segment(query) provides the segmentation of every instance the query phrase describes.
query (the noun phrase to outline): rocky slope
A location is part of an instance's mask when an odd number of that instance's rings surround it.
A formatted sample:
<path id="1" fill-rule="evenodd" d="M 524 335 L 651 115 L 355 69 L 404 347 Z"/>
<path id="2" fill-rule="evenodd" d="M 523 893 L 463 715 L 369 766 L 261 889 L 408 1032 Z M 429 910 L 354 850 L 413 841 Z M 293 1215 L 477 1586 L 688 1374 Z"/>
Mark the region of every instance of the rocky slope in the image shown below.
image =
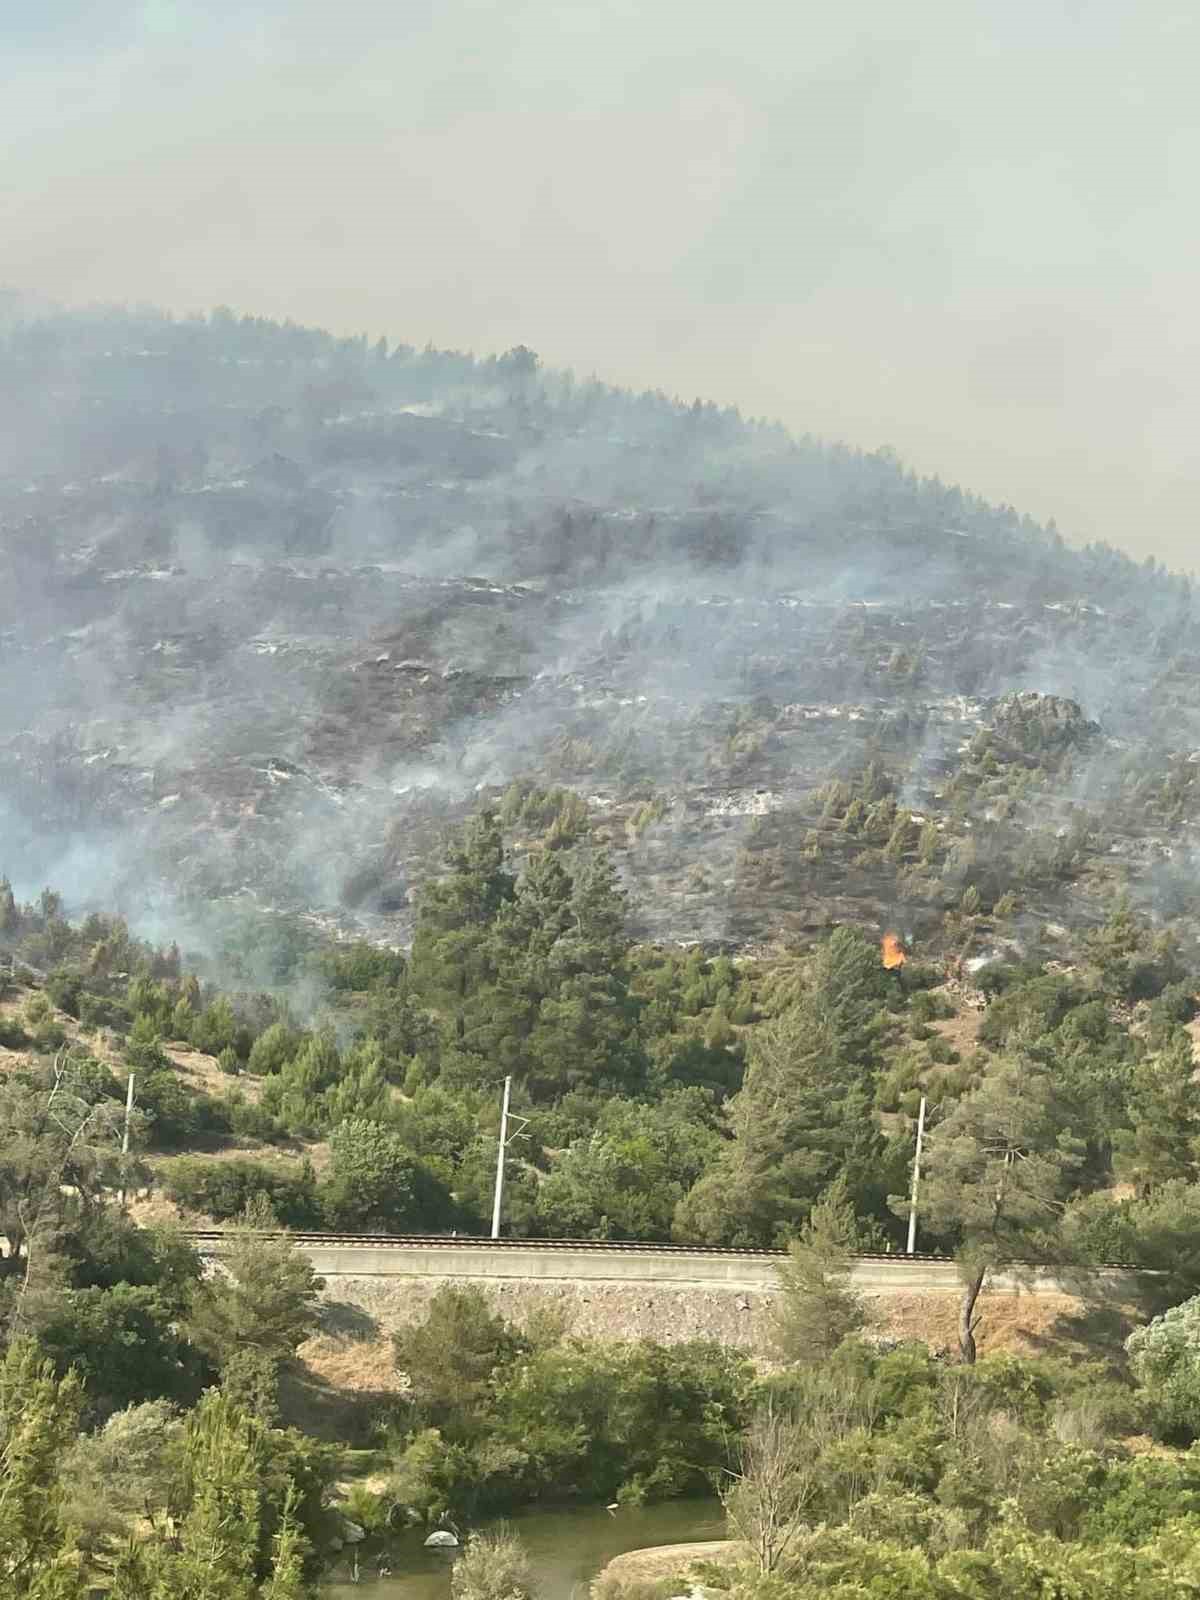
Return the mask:
<path id="1" fill-rule="evenodd" d="M 0 865 L 26 894 L 54 880 L 74 905 L 121 900 L 149 932 L 189 925 L 202 943 L 217 907 L 289 914 L 403 943 L 410 928 L 412 890 L 435 865 L 448 823 L 506 795 L 517 850 L 550 825 L 554 805 L 522 805 L 513 780 L 576 791 L 593 835 L 617 851 L 647 937 L 749 948 L 847 920 L 898 925 L 928 951 L 958 951 L 965 903 L 976 949 L 1068 938 L 1122 887 L 1158 917 L 1176 922 L 1188 912 L 1200 737 L 1199 638 L 1188 584 L 1104 550 L 1068 551 L 1055 532 L 904 473 L 892 460 L 799 441 L 714 408 L 625 395 L 542 371 L 527 350 L 489 361 L 356 342 L 221 314 L 193 324 L 116 313 L 12 326 L 0 346 L 0 658 L 10 690 L 0 717 Z"/>

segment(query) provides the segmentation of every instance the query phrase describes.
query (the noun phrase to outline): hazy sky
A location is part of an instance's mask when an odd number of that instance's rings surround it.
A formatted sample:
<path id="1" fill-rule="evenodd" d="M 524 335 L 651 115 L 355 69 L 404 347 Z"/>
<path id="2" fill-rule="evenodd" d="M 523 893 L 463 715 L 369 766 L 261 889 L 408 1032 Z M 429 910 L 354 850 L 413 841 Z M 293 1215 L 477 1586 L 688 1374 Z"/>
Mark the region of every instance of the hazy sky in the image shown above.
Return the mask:
<path id="1" fill-rule="evenodd" d="M 1072 539 L 1102 538 L 1191 568 L 1200 506 L 1200 95 L 1200 6 L 1189 0 L 382 0 L 17 0 L 0 14 L 0 284 L 62 299 L 148 301 L 184 312 L 226 302 L 239 310 L 481 351 L 529 343 L 548 361 L 629 384 L 718 399 L 868 448 L 890 443 L 910 464 L 1057 522 Z"/>

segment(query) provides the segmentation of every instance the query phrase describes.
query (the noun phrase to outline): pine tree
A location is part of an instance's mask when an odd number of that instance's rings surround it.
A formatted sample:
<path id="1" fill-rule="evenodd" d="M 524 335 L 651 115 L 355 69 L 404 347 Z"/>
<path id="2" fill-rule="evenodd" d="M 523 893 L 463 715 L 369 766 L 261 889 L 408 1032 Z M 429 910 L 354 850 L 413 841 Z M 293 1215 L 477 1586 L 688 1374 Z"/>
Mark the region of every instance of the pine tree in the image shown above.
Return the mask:
<path id="1" fill-rule="evenodd" d="M 681 1203 L 674 1226 L 677 1238 L 768 1245 L 805 1222 L 814 1199 L 842 1172 L 854 1203 L 865 1210 L 884 1204 L 879 1181 L 884 1146 L 872 1110 L 873 1074 L 884 1023 L 881 1005 L 887 987 L 877 948 L 856 931 L 839 927 L 805 966 L 800 986 L 794 981 L 778 990 L 783 1009 L 752 1032 L 744 1086 L 728 1104 L 727 1115 L 733 1138 L 720 1160 Z"/>
<path id="2" fill-rule="evenodd" d="M 350 1116 L 384 1122 L 390 1113 L 393 1101 L 383 1063 L 382 1050 L 377 1040 L 369 1039 L 354 1046 L 342 1059 L 340 1079 L 323 1095 L 323 1121 L 332 1128 Z"/>
<path id="3" fill-rule="evenodd" d="M 1169 1180 L 1197 1181 L 1200 1152 L 1200 1087 L 1195 1078 L 1196 1069 L 1191 1035 L 1178 1027 L 1158 1051 L 1143 1058 L 1135 1066 L 1128 1101 L 1130 1128 L 1117 1139 L 1118 1165 L 1122 1174 L 1144 1194 Z"/>
<path id="4" fill-rule="evenodd" d="M 680 1239 L 737 1244 L 770 1244 L 805 1221 L 814 1200 L 842 1171 L 855 1198 L 872 1191 L 883 1145 L 874 1122 L 866 1075 L 843 1051 L 834 1023 L 836 1008 L 819 1006 L 810 996 L 757 1027 L 751 1037 L 745 1084 L 727 1107 L 733 1137 L 722 1157 L 681 1203 L 674 1230 Z M 848 1039 L 855 1044 L 853 1026 Z"/>
<path id="5" fill-rule="evenodd" d="M 16 932 L 20 921 L 20 914 L 15 899 L 10 880 L 6 877 L 0 877 L 0 934 L 10 934 Z"/>
<path id="6" fill-rule="evenodd" d="M 286 1237 L 268 1237 L 263 1231 L 278 1226 L 268 1202 L 260 1195 L 244 1212 L 232 1246 L 223 1262 L 227 1271 L 204 1282 L 194 1299 L 188 1321 L 189 1338 L 223 1370 L 235 1352 L 256 1351 L 277 1371 L 315 1327 L 317 1300 L 323 1284 L 308 1260 Z"/>
<path id="7" fill-rule="evenodd" d="M 935 822 L 927 820 L 921 828 L 918 843 L 918 854 L 922 865 L 931 866 L 936 859 L 940 844 L 940 834 Z"/>
<path id="8" fill-rule="evenodd" d="M 505 870 L 503 838 L 495 815 L 487 810 L 474 820 L 447 852 L 448 873 L 425 889 L 419 901 L 411 964 L 412 981 L 417 994 L 440 1015 L 453 1049 L 483 1062 L 493 1030 L 495 991 L 500 968 L 494 925 L 501 909 L 515 899 L 515 878 Z"/>
<path id="9" fill-rule="evenodd" d="M 73 1375 L 57 1379 L 49 1362 L 42 1360 L 32 1340 L 16 1339 L 10 1343 L 0 1368 L 0 1594 L 37 1600 L 81 1600 L 86 1592 L 78 1562 L 78 1552 L 64 1524 L 61 1469 L 65 1453 L 76 1436 L 82 1402 L 82 1387 Z"/>
<path id="10" fill-rule="evenodd" d="M 278 1532 L 274 1536 L 272 1573 L 261 1589 L 262 1600 L 304 1600 L 311 1593 L 304 1579 L 304 1542 L 296 1520 L 296 1497 L 293 1490 L 289 1490 Z"/>
<path id="11" fill-rule="evenodd" d="M 645 1078 L 646 1060 L 636 1038 L 638 1006 L 630 991 L 628 935 L 626 929 L 627 901 L 609 857 L 601 852 L 584 859 L 573 874 L 566 926 L 546 955 L 547 993 L 541 1003 L 528 1046 L 530 1092 L 559 1093 L 572 1087 L 633 1089 Z"/>
<path id="12" fill-rule="evenodd" d="M 788 1261 L 777 1269 L 781 1293 L 773 1308 L 772 1331 L 776 1352 L 787 1363 L 817 1363 L 831 1356 L 845 1338 L 860 1331 L 866 1324 L 866 1308 L 862 1296 L 850 1286 L 848 1258 L 858 1246 L 858 1226 L 843 1178 L 839 1177 L 816 1201 L 799 1238 L 791 1243 Z"/>
<path id="13" fill-rule="evenodd" d="M 323 1096 L 340 1080 L 341 1060 L 332 1030 L 323 1030 L 308 1037 L 293 1058 L 284 1064 L 278 1076 L 264 1085 L 264 1105 L 278 1114 L 285 1127 L 294 1130 L 317 1128 L 323 1121 Z"/>
<path id="14" fill-rule="evenodd" d="M 926 1148 L 920 1198 L 922 1223 L 930 1232 L 961 1239 L 958 1256 L 963 1283 L 959 1322 L 960 1355 L 965 1363 L 975 1361 L 976 1307 L 990 1271 L 1003 1262 L 1018 1263 L 1044 1254 L 1047 1231 L 1059 1214 L 1083 1154 L 1083 1145 L 1064 1129 L 1064 1118 L 1048 1077 L 1033 1060 L 1009 1056 L 994 1062 L 978 1088 L 968 1095 L 932 1130 Z M 894 1197 L 892 1204 L 899 1214 L 907 1212 L 907 1197 Z"/>

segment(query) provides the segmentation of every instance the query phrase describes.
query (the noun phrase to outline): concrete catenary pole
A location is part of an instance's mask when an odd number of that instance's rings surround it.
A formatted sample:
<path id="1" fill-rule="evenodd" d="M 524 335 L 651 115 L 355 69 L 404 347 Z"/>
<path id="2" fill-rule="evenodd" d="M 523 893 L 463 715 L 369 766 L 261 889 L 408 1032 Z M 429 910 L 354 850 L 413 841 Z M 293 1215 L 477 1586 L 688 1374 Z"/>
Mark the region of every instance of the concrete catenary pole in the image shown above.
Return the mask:
<path id="1" fill-rule="evenodd" d="M 511 1084 L 511 1077 L 506 1077 L 504 1083 L 494 1196 L 491 1236 L 494 1240 L 500 1236 L 500 1224 L 505 1165 L 505 1156 L 508 1139 L 508 1125 Z"/>
<path id="2" fill-rule="evenodd" d="M 132 1113 L 134 1105 L 135 1075 L 131 1073 L 128 1078 L 121 1152 L 122 1157 L 120 1203 L 123 1208 L 126 1203 L 126 1167 L 129 1151 Z"/>
<path id="3" fill-rule="evenodd" d="M 918 1193 L 920 1177 L 920 1169 L 926 1113 L 926 1097 L 922 1096 L 920 1102 L 917 1129 L 907 1241 L 907 1254 L 914 1255 L 916 1238 Z"/>

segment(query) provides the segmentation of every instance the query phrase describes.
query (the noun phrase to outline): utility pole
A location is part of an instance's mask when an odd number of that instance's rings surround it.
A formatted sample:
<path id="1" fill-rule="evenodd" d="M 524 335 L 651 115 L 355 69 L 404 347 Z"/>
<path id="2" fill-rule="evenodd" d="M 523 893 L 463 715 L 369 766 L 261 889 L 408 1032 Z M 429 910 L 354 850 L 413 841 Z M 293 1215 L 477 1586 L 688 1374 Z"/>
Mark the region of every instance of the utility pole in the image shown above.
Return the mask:
<path id="1" fill-rule="evenodd" d="M 134 1105 L 135 1075 L 131 1073 L 128 1078 L 121 1152 L 122 1160 L 120 1203 L 123 1209 L 126 1203 L 126 1166 L 129 1150 L 132 1112 Z"/>
<path id="2" fill-rule="evenodd" d="M 506 1076 L 504 1083 L 494 1196 L 491 1237 L 494 1239 L 499 1237 L 502 1199 L 505 1168 L 505 1156 L 507 1144 L 507 1132 L 511 1087 L 511 1077 Z"/>
<path id="3" fill-rule="evenodd" d="M 506 1076 L 504 1082 L 494 1195 L 491 1237 L 495 1239 L 499 1238 L 505 1167 L 506 1150 L 511 1142 L 517 1138 L 525 1137 L 523 1130 L 528 1124 L 528 1119 L 510 1115 L 511 1076 Z M 508 1130 L 510 1121 L 519 1123 L 520 1127 L 510 1136 Z"/>
<path id="4" fill-rule="evenodd" d="M 920 1102 L 917 1129 L 907 1241 L 907 1254 L 911 1256 L 915 1250 L 917 1218 L 917 1206 L 921 1159 L 926 1113 L 926 1097 L 922 1096 Z"/>

